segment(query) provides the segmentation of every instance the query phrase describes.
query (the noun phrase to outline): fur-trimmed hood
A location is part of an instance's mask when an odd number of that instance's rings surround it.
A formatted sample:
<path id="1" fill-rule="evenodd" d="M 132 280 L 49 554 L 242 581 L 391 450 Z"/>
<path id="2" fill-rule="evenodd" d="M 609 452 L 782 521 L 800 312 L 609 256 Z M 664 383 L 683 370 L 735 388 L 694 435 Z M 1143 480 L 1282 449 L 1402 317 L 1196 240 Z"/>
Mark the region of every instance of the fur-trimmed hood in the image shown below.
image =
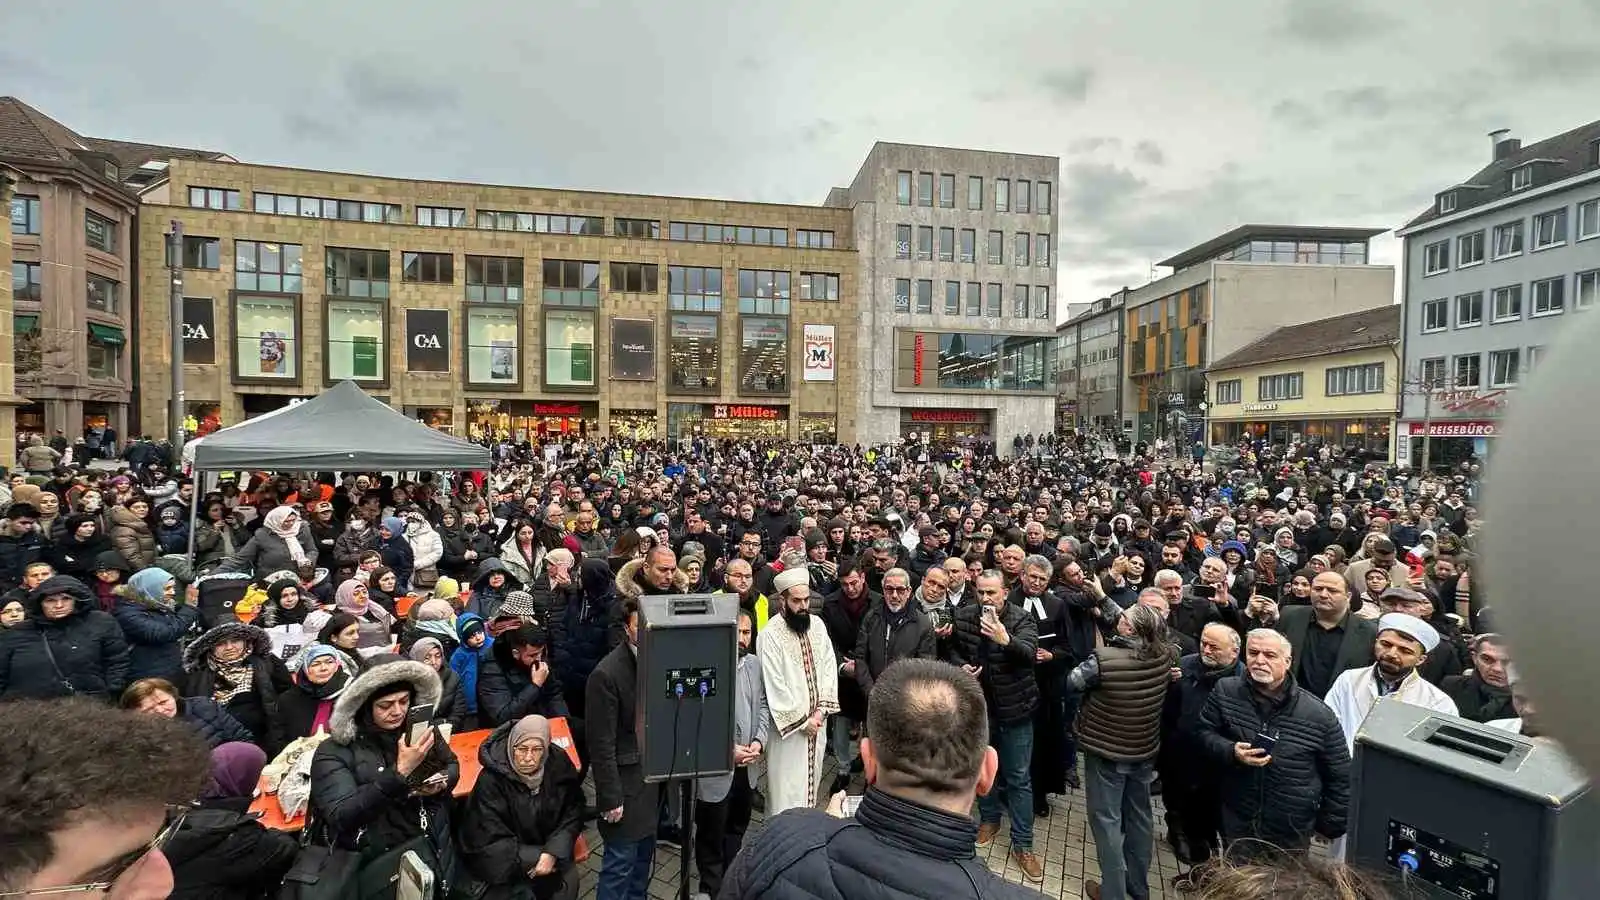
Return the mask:
<path id="1" fill-rule="evenodd" d="M 240 639 L 245 641 L 252 656 L 271 657 L 273 653 L 271 637 L 262 629 L 253 625 L 237 622 L 231 622 L 214 626 L 192 641 L 185 650 L 183 661 L 185 671 L 194 671 L 201 667 L 213 648 L 223 640 Z"/>
<path id="2" fill-rule="evenodd" d="M 441 684 L 438 674 L 426 664 L 412 661 L 394 661 L 375 666 L 354 679 L 339 695 L 329 721 L 330 739 L 340 744 L 350 744 L 357 735 L 357 716 L 361 709 L 386 689 L 399 685 L 409 686 L 415 693 L 413 704 L 436 704 L 441 694 Z"/>
<path id="3" fill-rule="evenodd" d="M 646 587 L 640 582 L 645 561 L 642 557 L 625 563 L 618 572 L 615 581 L 615 592 L 620 599 L 637 599 L 644 595 Z M 687 575 L 682 570 L 674 570 L 674 593 L 687 593 L 689 587 Z"/>

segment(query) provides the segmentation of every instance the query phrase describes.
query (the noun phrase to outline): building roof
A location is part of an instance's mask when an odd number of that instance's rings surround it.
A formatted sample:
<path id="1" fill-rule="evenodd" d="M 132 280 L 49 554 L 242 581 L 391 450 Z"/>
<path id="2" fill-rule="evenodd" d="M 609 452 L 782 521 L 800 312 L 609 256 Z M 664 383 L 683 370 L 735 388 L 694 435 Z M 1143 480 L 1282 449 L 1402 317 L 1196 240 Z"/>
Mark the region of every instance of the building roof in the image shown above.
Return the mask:
<path id="1" fill-rule="evenodd" d="M 95 150 L 108 154 L 116 160 L 121 176 L 125 181 L 143 166 L 154 161 L 166 161 L 174 158 L 204 160 L 231 159 L 226 154 L 215 151 L 176 147 L 89 137 L 84 140 Z"/>
<path id="2" fill-rule="evenodd" d="M 1208 371 L 1231 369 L 1293 359 L 1329 355 L 1397 343 L 1400 335 L 1401 309 L 1400 305 L 1388 305 L 1306 323 L 1281 327 L 1210 365 Z"/>
<path id="3" fill-rule="evenodd" d="M 0 96 L 0 159 L 22 168 L 32 165 L 74 169 L 100 180 L 122 185 L 132 173 L 148 162 L 176 157 L 204 159 L 221 159 L 225 155 L 217 152 L 96 138 L 82 135 L 13 96 Z M 114 179 L 109 173 L 109 167 L 115 167 L 117 175 Z"/>
<path id="4" fill-rule="evenodd" d="M 1179 269 L 1207 260 L 1241 242 L 1254 238 L 1300 239 L 1324 241 L 1365 241 L 1388 230 L 1384 228 L 1246 224 L 1220 235 L 1162 261 L 1158 265 Z"/>
<path id="5" fill-rule="evenodd" d="M 1548 164 L 1548 168 L 1540 166 L 1533 187 L 1558 181 L 1600 168 L 1600 155 L 1596 149 L 1596 142 L 1600 140 L 1600 121 L 1594 121 L 1547 139 L 1530 144 L 1491 162 L 1465 181 L 1442 189 L 1440 193 L 1453 189 L 1458 189 L 1456 209 L 1449 214 L 1439 214 L 1437 202 L 1403 226 L 1408 229 L 1443 217 L 1456 215 L 1470 208 L 1484 205 L 1511 195 L 1509 174 L 1511 170 L 1531 162 L 1542 161 Z"/>

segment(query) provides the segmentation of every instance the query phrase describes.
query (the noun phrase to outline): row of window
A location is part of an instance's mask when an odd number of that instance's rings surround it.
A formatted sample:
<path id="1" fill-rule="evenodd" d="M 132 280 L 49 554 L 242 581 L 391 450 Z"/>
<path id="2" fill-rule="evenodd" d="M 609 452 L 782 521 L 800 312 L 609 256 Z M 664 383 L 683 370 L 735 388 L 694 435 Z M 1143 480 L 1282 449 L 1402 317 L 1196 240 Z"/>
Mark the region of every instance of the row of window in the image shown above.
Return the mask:
<path id="1" fill-rule="evenodd" d="M 87 308 L 110 314 L 120 313 L 121 285 L 118 281 L 92 273 L 85 275 L 85 300 Z M 18 301 L 42 302 L 42 267 L 39 263 L 25 262 L 13 262 L 12 267 L 13 300 Z"/>
<path id="2" fill-rule="evenodd" d="M 1518 256 L 1524 252 L 1526 220 L 1518 219 L 1496 225 L 1487 231 L 1482 230 L 1427 244 L 1424 248 L 1424 276 L 1434 276 L 1455 269 L 1469 268 L 1485 262 L 1487 251 L 1489 259 L 1497 261 Z M 1531 228 L 1532 248 L 1534 252 L 1566 245 L 1570 235 L 1569 207 L 1562 207 L 1533 215 Z M 1580 241 L 1600 236 L 1600 198 L 1576 204 L 1577 231 L 1575 239 Z"/>
<path id="3" fill-rule="evenodd" d="M 86 369 L 89 377 L 100 379 L 117 379 L 121 377 L 121 352 L 126 340 L 124 333 L 120 328 L 95 322 L 88 322 L 84 337 L 86 348 Z M 38 313 L 18 312 L 13 314 L 15 370 L 19 376 L 27 376 L 42 370 L 46 345 L 41 333 Z"/>
<path id="4" fill-rule="evenodd" d="M 404 220 L 401 205 L 256 192 L 253 197 L 253 211 L 260 213 L 397 224 Z M 605 235 L 605 220 L 602 216 L 533 213 L 478 209 L 469 224 L 477 229 L 572 235 Z M 669 222 L 668 240 L 790 247 L 790 230 L 781 227 L 743 226 L 683 222 Z M 240 190 L 198 186 L 189 188 L 190 207 L 224 210 L 243 210 Z M 415 224 L 426 227 L 469 228 L 468 209 L 464 208 L 417 205 L 415 209 Z M 658 220 L 616 217 L 611 234 L 617 237 L 661 239 L 661 224 Z M 795 229 L 793 247 L 830 249 L 835 246 L 835 233 L 829 230 Z M 13 231 L 17 231 L 18 212 L 13 204 Z"/>
<path id="5" fill-rule="evenodd" d="M 11 233 L 22 235 L 39 235 L 42 231 L 42 204 L 40 198 L 24 195 L 16 195 L 10 202 Z M 89 247 L 111 254 L 118 254 L 117 226 L 115 222 L 92 211 L 86 211 L 84 219 L 85 239 Z"/>
<path id="6" fill-rule="evenodd" d="M 905 206 L 956 208 L 956 175 L 902 170 L 897 173 L 897 204 Z M 1012 179 L 994 178 L 992 188 L 992 209 L 998 212 L 1037 213 L 1043 215 L 1053 215 L 1052 184 L 1047 181 L 1031 182 L 1025 179 L 1016 179 L 1014 191 Z M 967 210 L 984 210 L 985 186 L 982 176 L 967 176 Z"/>
<path id="7" fill-rule="evenodd" d="M 964 229 L 957 229 L 941 226 L 937 231 L 937 261 L 971 264 L 976 262 L 976 229 Z M 931 226 L 915 226 L 915 248 L 913 252 L 913 225 L 899 223 L 896 227 L 896 259 L 931 261 L 935 259 L 935 228 Z M 1051 235 L 1017 232 L 1012 237 L 1012 264 L 1019 266 L 1034 265 L 1047 268 L 1051 265 Z M 987 232 L 986 262 L 996 265 L 1005 265 L 1006 245 L 1004 233 L 998 229 Z"/>
<path id="8" fill-rule="evenodd" d="M 1486 314 L 1493 323 L 1522 321 L 1526 313 L 1532 317 L 1559 315 L 1567 310 L 1569 277 L 1572 281 L 1572 304 L 1574 309 L 1583 310 L 1594 306 L 1600 295 L 1600 270 L 1590 270 L 1570 276 L 1565 275 L 1534 281 L 1528 285 L 1516 284 L 1493 288 L 1486 296 L 1484 291 L 1469 292 L 1452 298 L 1440 298 L 1423 302 L 1421 329 L 1423 334 L 1443 332 L 1453 326 L 1458 329 L 1477 327 L 1485 323 Z"/>
<path id="9" fill-rule="evenodd" d="M 1463 354 L 1447 358 L 1442 356 L 1422 359 L 1419 364 L 1421 385 L 1425 390 L 1456 389 L 1509 388 L 1519 384 L 1521 375 L 1531 372 L 1543 351 L 1543 346 L 1488 351 L 1487 374 L 1484 370 L 1484 354 L 1478 353 Z"/>
<path id="10" fill-rule="evenodd" d="M 1000 318 L 1004 316 L 1003 285 L 998 283 L 966 282 L 963 301 L 962 282 L 945 280 L 942 312 L 946 315 L 964 315 L 974 317 Z M 927 279 L 895 279 L 895 312 L 902 313 L 932 314 L 934 310 L 934 281 Z M 1050 287 L 1043 285 L 1032 286 L 1020 284 L 1012 286 L 1012 318 L 1051 320 Z"/>
<path id="11" fill-rule="evenodd" d="M 1381 362 L 1330 368 L 1325 370 L 1324 396 L 1346 396 L 1385 393 L 1385 364 Z M 1304 398 L 1304 371 L 1258 377 L 1257 401 L 1299 400 Z M 1243 401 L 1242 379 L 1235 378 L 1216 382 L 1214 386 L 1214 402 L 1219 405 L 1239 404 Z"/>

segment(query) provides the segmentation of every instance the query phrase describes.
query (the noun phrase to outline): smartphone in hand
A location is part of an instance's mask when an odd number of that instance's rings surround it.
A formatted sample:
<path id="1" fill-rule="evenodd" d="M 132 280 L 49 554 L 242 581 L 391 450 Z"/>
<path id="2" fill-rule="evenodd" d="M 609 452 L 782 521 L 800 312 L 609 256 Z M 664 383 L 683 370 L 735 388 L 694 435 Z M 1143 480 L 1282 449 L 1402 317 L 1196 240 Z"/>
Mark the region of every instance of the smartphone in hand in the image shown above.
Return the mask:
<path id="1" fill-rule="evenodd" d="M 1261 731 L 1258 731 L 1251 740 L 1251 748 L 1263 750 L 1270 756 L 1275 749 L 1276 737 Z"/>
<path id="2" fill-rule="evenodd" d="M 407 711 L 406 724 L 407 743 L 414 746 L 421 742 L 431 726 L 431 722 L 434 715 L 434 705 L 424 703 L 412 707 Z"/>

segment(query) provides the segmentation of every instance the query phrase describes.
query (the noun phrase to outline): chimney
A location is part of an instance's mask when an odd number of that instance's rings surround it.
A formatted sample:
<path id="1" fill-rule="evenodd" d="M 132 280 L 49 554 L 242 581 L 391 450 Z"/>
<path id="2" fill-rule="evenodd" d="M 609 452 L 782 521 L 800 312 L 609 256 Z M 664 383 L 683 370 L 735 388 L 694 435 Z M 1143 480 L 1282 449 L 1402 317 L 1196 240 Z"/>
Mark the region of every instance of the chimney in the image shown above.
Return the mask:
<path id="1" fill-rule="evenodd" d="M 1519 151 L 1521 147 L 1520 140 L 1509 136 L 1510 129 L 1499 129 L 1489 133 L 1492 146 L 1492 161 L 1500 161 Z"/>

